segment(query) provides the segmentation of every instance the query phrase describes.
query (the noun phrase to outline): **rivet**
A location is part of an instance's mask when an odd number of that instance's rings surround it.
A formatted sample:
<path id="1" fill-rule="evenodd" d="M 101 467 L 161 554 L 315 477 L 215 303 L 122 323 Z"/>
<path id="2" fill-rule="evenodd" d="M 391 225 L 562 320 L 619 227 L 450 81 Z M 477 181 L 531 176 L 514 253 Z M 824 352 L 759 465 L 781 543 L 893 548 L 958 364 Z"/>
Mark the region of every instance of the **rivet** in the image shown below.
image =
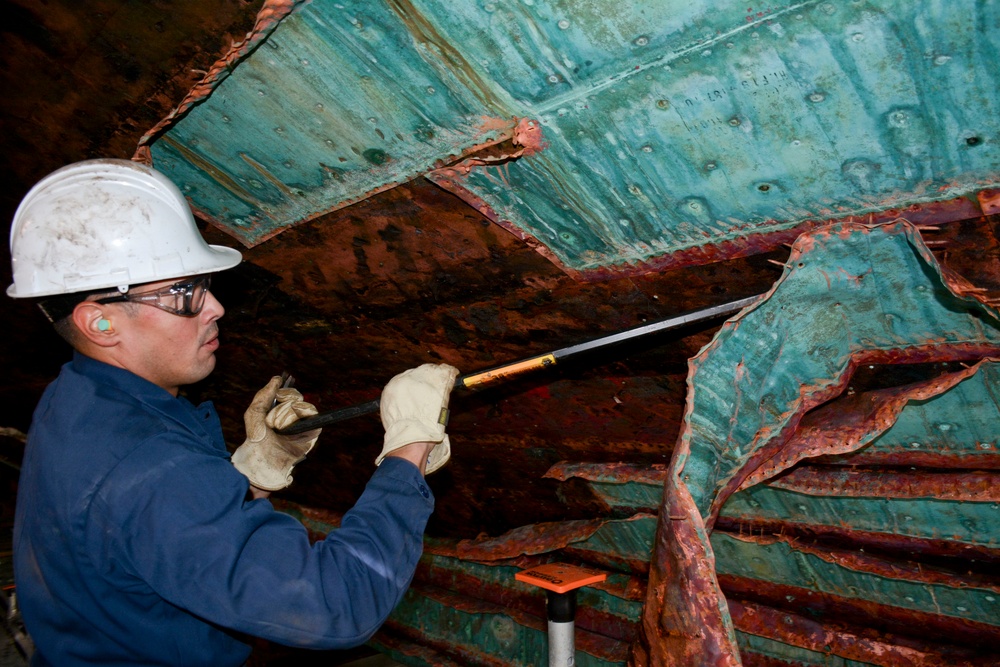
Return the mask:
<path id="1" fill-rule="evenodd" d="M 570 25 L 570 24 L 569 20 L 563 19 L 558 21 L 557 25 L 558 25 L 559 29 L 564 30 L 568 29 Z"/>
<path id="2" fill-rule="evenodd" d="M 934 65 L 942 65 L 946 63 L 951 60 L 951 57 L 946 55 L 940 55 L 935 57 L 933 61 Z"/>
<path id="3" fill-rule="evenodd" d="M 823 93 L 815 92 L 810 94 L 808 98 L 811 102 L 815 102 L 816 103 L 821 102 L 825 99 L 825 95 Z"/>
<path id="4" fill-rule="evenodd" d="M 432 94 L 436 93 L 436 89 L 432 86 L 428 86 L 426 90 L 428 94 Z"/>
<path id="5" fill-rule="evenodd" d="M 855 42 L 860 42 L 864 40 L 865 38 L 864 34 L 860 33 L 854 33 L 852 36 L 852 40 Z"/>
<path id="6" fill-rule="evenodd" d="M 549 83 L 557 83 L 559 82 L 559 78 L 558 76 L 553 74 L 554 75 L 549 75 L 547 79 Z"/>
<path id="7" fill-rule="evenodd" d="M 646 46 L 649 41 L 647 36 L 641 36 L 634 40 L 634 44 L 637 46 Z"/>

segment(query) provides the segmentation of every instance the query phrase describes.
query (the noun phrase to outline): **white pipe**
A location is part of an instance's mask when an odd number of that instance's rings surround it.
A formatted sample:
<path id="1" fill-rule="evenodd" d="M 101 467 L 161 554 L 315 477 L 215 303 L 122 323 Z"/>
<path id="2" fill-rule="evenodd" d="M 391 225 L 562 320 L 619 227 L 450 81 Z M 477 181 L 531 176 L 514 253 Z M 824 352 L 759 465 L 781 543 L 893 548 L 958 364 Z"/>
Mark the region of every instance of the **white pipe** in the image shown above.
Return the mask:
<path id="1" fill-rule="evenodd" d="M 573 667 L 575 660 L 574 621 L 559 622 L 548 620 L 549 667 Z"/>

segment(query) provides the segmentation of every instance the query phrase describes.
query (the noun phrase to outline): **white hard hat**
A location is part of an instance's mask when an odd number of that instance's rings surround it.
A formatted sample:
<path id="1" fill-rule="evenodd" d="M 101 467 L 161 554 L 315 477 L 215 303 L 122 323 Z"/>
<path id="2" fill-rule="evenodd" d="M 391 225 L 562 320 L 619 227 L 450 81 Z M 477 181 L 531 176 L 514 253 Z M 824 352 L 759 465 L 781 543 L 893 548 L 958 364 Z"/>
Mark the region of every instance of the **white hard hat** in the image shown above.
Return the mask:
<path id="1" fill-rule="evenodd" d="M 85 161 L 65 166 L 42 179 L 24 197 L 13 218 L 10 240 L 14 283 L 6 291 L 11 298 L 40 297 L 111 288 L 127 289 L 128 286 L 232 268 L 241 262 L 242 254 L 235 249 L 207 244 L 200 234 L 188 204 L 178 188 L 164 175 L 145 165 L 126 160 L 101 159 Z"/>

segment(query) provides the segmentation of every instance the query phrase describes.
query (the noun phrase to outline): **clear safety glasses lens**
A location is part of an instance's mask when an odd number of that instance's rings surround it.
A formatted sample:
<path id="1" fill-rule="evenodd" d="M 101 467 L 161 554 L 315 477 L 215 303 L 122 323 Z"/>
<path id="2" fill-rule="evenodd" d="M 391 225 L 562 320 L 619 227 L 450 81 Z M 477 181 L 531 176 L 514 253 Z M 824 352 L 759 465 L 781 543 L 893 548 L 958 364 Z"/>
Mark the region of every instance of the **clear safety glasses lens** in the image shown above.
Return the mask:
<path id="1" fill-rule="evenodd" d="M 154 291 L 134 293 L 128 293 L 96 300 L 97 303 L 129 302 L 144 303 L 161 309 L 176 315 L 188 317 L 199 314 L 204 306 L 206 296 L 211 284 L 211 276 L 205 275 L 177 283 Z"/>

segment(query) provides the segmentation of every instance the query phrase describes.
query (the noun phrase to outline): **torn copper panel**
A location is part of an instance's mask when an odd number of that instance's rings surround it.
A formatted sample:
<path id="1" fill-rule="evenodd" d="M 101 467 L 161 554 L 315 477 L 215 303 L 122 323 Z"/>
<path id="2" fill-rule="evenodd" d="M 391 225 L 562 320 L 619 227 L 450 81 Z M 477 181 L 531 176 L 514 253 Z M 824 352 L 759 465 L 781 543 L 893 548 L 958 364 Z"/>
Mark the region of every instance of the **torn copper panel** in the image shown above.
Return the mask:
<path id="1" fill-rule="evenodd" d="M 707 264 L 765 253 L 790 244 L 802 234 L 834 224 L 853 223 L 857 221 L 857 216 L 806 221 L 792 227 L 775 231 L 748 233 L 736 239 L 728 239 L 685 248 L 641 262 L 635 262 L 581 271 L 568 266 L 542 242 L 500 215 L 487 202 L 464 185 L 463 180 L 475 169 L 503 169 L 501 160 L 478 160 L 472 158 L 459 163 L 460 168 L 434 170 L 425 175 L 427 179 L 464 201 L 493 222 L 508 231 L 576 280 L 583 282 L 593 282 L 625 277 L 646 275 L 684 267 Z M 892 208 L 864 217 L 866 224 L 882 224 L 894 221 L 905 215 L 907 220 L 919 224 L 941 224 L 978 217 L 986 213 L 986 209 L 976 206 L 967 196 L 949 200 L 914 204 L 903 209 Z M 512 153 L 508 159 L 521 157 Z"/>
<path id="2" fill-rule="evenodd" d="M 887 579 L 895 579 L 927 585 L 939 585 L 957 589 L 980 589 L 1000 594 L 1000 579 L 974 575 L 961 575 L 932 568 L 924 568 L 919 562 L 911 561 L 890 560 L 855 549 L 840 548 L 828 545 L 816 546 L 798 541 L 790 537 L 770 534 L 761 536 L 749 535 L 740 536 L 732 535 L 728 536 L 741 542 L 765 546 L 770 545 L 785 545 L 794 552 L 808 555 L 820 560 L 849 570 Z M 1000 634 L 1000 624 L 995 630 Z"/>
<path id="3" fill-rule="evenodd" d="M 976 545 L 945 539 L 932 539 L 828 526 L 807 525 L 788 521 L 778 521 L 720 515 L 715 527 L 715 532 L 722 531 L 737 535 L 782 535 L 792 539 L 819 544 L 852 545 L 861 550 L 902 554 L 907 558 L 955 561 L 960 559 L 966 567 L 972 562 L 979 563 L 984 567 L 1000 566 L 1000 552 L 986 546 Z"/>
<path id="4" fill-rule="evenodd" d="M 901 410 L 911 401 L 923 401 L 943 393 L 977 372 L 981 365 L 977 363 L 973 366 L 914 385 L 886 389 L 843 397 L 819 408 L 804 416 L 794 431 L 787 432 L 788 440 L 782 443 L 777 437 L 766 448 L 778 452 L 771 458 L 757 457 L 756 464 L 748 463 L 735 479 L 743 478 L 736 489 L 744 489 L 771 478 L 802 460 L 822 455 L 846 454 L 863 447 L 894 424 Z M 720 507 L 734 483 L 729 484 L 716 503 L 716 508 Z"/>
<path id="5" fill-rule="evenodd" d="M 535 119 L 521 118 L 517 122 L 511 137 L 512 150 L 499 152 L 485 156 L 475 154 L 456 163 L 430 170 L 424 175 L 426 179 L 459 198 L 491 221 L 507 231 L 573 277 L 579 277 L 577 272 L 566 266 L 558 258 L 546 245 L 508 220 L 501 218 L 489 203 L 463 185 L 463 180 L 475 169 L 493 169 L 498 171 L 502 181 L 507 182 L 506 170 L 508 162 L 535 154 L 546 147 L 540 124 Z"/>
<path id="6" fill-rule="evenodd" d="M 622 483 L 633 482 L 656 485 L 662 485 L 668 477 L 669 473 L 667 466 L 662 464 L 640 465 L 625 463 L 577 463 L 564 461 L 552 466 L 544 477 L 565 481 L 571 478 L 579 478 L 594 482 Z"/>
<path id="7" fill-rule="evenodd" d="M 861 600 L 822 594 L 805 587 L 764 582 L 755 579 L 719 574 L 719 581 L 729 598 L 735 600 L 751 600 L 771 606 L 795 610 L 809 609 L 813 614 L 856 621 L 859 626 L 866 626 L 895 634 L 910 636 L 914 628 L 919 628 L 919 634 L 930 641 L 967 646 L 980 651 L 996 646 L 1000 638 L 996 627 L 963 619 L 932 614 Z"/>
<path id="8" fill-rule="evenodd" d="M 885 498 L 917 498 L 932 497 L 937 499 L 970 502 L 1000 502 L 1000 475 L 995 472 L 978 471 L 960 472 L 910 471 L 863 470 L 809 466 L 802 466 L 794 469 L 769 481 L 769 486 L 806 494 L 819 496 L 834 495 Z"/>
<path id="9" fill-rule="evenodd" d="M 793 610 L 783 610 L 748 601 L 730 600 L 729 607 L 735 624 L 739 631 L 762 637 L 772 638 L 778 641 L 824 654 L 884 667 L 897 667 L 902 664 L 915 667 L 941 667 L 942 646 L 874 631 L 863 627 L 850 627 L 816 621 Z M 972 655 L 972 650 L 952 649 L 947 652 L 948 664 L 957 667 L 985 666 L 981 655 Z"/>
<path id="10" fill-rule="evenodd" d="M 570 543 L 586 539 L 599 529 L 606 521 L 599 520 L 558 522 L 535 524 L 515 529 L 499 537 L 473 540 L 462 540 L 455 543 L 449 542 L 428 544 L 425 549 L 427 553 L 469 560 L 478 560 L 489 561 L 512 558 L 527 554 L 537 554 L 560 549 Z"/>
<path id="11" fill-rule="evenodd" d="M 152 163 L 149 146 L 181 119 L 196 105 L 206 100 L 242 60 L 251 54 L 277 27 L 284 18 L 290 14 L 300 5 L 306 4 L 309 0 L 265 0 L 252 29 L 242 41 L 233 44 L 228 52 L 216 61 L 201 79 L 169 114 L 140 138 L 134 159 L 149 165 Z"/>
<path id="12" fill-rule="evenodd" d="M 992 445 L 989 451 L 978 455 L 973 458 L 956 453 L 908 451 L 879 451 L 868 449 L 853 453 L 850 457 L 850 465 L 874 467 L 879 466 L 893 467 L 902 466 L 914 466 L 926 468 L 955 469 L 967 469 L 971 467 L 987 470 L 1000 470 L 1000 453 Z M 833 464 L 847 464 L 847 457 L 835 456 L 817 457 L 816 463 Z"/>
<path id="13" fill-rule="evenodd" d="M 734 630 L 714 574 L 714 557 L 706 535 L 721 504 L 760 463 L 774 457 L 808 411 L 838 395 L 845 388 L 853 366 L 861 363 L 967 359 L 976 360 L 1000 350 L 996 313 L 978 299 L 974 287 L 940 267 L 910 222 L 901 221 L 881 226 L 842 224 L 802 235 L 794 245 L 784 275 L 761 302 L 727 322 L 711 344 L 689 363 L 687 411 L 675 452 L 655 543 L 641 637 L 635 646 L 633 665 L 740 664 Z M 782 361 L 786 365 L 780 372 L 766 365 Z M 699 388 L 702 382 L 709 398 L 702 400 Z M 906 307 L 906 319 L 894 312 Z M 954 304 L 946 309 L 937 300 Z"/>

